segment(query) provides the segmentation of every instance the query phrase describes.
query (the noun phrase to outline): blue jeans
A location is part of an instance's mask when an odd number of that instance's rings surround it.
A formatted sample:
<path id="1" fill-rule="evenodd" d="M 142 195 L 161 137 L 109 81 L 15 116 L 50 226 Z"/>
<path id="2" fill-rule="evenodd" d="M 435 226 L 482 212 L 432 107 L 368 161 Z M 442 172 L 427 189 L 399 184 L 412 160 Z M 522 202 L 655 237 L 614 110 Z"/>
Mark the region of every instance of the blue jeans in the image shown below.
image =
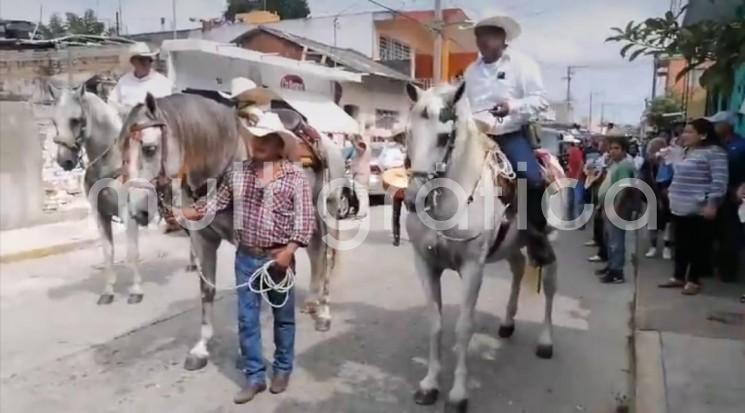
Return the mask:
<path id="1" fill-rule="evenodd" d="M 266 371 L 262 351 L 260 312 L 263 299 L 260 294 L 256 294 L 250 291 L 248 287 L 244 287 L 237 290 L 239 343 L 242 360 L 242 370 L 250 384 L 258 384 L 266 382 Z M 273 309 L 274 321 L 274 336 L 275 350 L 273 367 L 275 374 L 279 372 L 290 374 L 293 368 L 295 333 L 295 293 L 293 288 L 285 307 Z M 269 257 L 259 257 L 237 252 L 235 262 L 236 281 L 237 285 L 246 283 L 254 272 L 268 261 Z M 284 298 L 283 294 L 269 293 L 269 299 L 275 303 L 281 303 Z"/>
<path id="2" fill-rule="evenodd" d="M 583 210 L 585 203 L 585 192 L 584 181 L 578 181 L 573 191 L 573 205 L 569 208 L 573 208 L 573 218 L 578 218 L 581 214 Z"/>
<path id="3" fill-rule="evenodd" d="M 605 233 L 607 241 L 608 257 L 608 269 L 611 271 L 622 273 L 624 268 L 625 260 L 625 229 L 617 227 L 608 218 L 604 218 L 605 229 Z"/>
<path id="4" fill-rule="evenodd" d="M 492 137 L 498 144 L 509 160 L 518 177 L 526 179 L 529 186 L 534 187 L 542 187 L 544 183 L 540 167 L 528 139 L 521 131 L 517 131 L 503 135 Z M 519 163 L 525 163 L 527 169 L 523 171 L 524 168 L 519 168 Z"/>

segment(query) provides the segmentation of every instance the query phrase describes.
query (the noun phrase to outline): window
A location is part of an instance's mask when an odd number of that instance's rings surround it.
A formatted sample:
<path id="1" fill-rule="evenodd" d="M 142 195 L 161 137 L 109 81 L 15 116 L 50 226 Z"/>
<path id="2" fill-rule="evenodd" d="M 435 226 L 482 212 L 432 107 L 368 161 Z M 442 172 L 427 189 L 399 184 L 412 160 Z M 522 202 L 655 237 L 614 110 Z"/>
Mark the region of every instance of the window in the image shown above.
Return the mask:
<path id="1" fill-rule="evenodd" d="M 376 128 L 387 129 L 393 129 L 399 121 L 399 112 L 387 110 L 377 109 L 376 112 L 376 120 L 375 124 Z"/>
<path id="2" fill-rule="evenodd" d="M 351 117 L 355 119 L 357 119 L 359 114 L 359 108 L 357 105 L 353 105 L 349 104 L 351 105 L 344 105 L 343 110 Z"/>
<path id="3" fill-rule="evenodd" d="M 411 59 L 411 50 L 410 46 L 397 40 L 382 36 L 379 36 L 379 50 L 380 60 L 384 61 L 407 60 Z"/>

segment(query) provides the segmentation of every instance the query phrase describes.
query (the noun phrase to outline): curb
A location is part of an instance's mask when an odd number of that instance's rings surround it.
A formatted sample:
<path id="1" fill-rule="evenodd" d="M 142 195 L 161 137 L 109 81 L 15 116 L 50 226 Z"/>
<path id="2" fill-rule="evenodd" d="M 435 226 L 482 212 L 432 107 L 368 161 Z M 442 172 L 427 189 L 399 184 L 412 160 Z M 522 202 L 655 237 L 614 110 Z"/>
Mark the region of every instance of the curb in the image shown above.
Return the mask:
<path id="1" fill-rule="evenodd" d="M 8 254 L 0 256 L 0 263 L 5 264 L 40 258 L 67 253 L 76 250 L 94 245 L 99 240 L 95 239 L 87 239 L 73 242 L 32 249 Z"/>
<path id="2" fill-rule="evenodd" d="M 635 405 L 635 413 L 664 413 L 668 412 L 664 368 L 662 357 L 662 341 L 661 334 L 656 331 L 634 331 L 636 360 L 635 389 L 636 394 Z"/>

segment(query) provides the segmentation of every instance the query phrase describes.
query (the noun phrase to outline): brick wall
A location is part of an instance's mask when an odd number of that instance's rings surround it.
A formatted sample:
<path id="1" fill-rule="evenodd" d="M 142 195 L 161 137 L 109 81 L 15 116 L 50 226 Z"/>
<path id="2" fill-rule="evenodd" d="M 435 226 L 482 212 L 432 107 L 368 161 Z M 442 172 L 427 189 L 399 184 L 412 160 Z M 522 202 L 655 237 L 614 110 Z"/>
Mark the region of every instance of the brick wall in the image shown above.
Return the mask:
<path id="1" fill-rule="evenodd" d="M 244 48 L 265 53 L 275 53 L 283 57 L 297 60 L 301 60 L 303 49 L 296 44 L 281 38 L 262 32 L 259 32 L 244 39 L 241 45 Z"/>

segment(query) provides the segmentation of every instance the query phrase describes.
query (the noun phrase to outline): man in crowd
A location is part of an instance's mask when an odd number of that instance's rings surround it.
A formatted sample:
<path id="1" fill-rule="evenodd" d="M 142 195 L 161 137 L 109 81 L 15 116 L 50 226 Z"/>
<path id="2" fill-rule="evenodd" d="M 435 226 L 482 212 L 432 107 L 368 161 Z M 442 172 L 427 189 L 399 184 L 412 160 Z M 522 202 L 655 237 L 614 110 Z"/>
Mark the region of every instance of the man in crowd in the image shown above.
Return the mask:
<path id="1" fill-rule="evenodd" d="M 154 61 L 158 54 L 158 51 L 152 51 L 143 43 L 137 43 L 134 47 L 135 49 L 130 60 L 133 70 L 127 73 L 121 77 L 110 95 L 109 100 L 125 107 L 130 108 L 145 101 L 145 98 L 148 92 L 157 98 L 168 96 L 172 94 L 173 86 L 170 80 L 153 69 Z"/>
<path id="2" fill-rule="evenodd" d="M 606 283 L 623 283 L 625 279 L 623 270 L 625 263 L 625 228 L 614 223 L 611 219 L 613 215 L 624 220 L 630 220 L 635 206 L 632 197 L 633 192 L 627 188 L 616 195 L 611 207 L 605 208 L 605 201 L 610 188 L 624 179 L 634 178 L 635 174 L 634 164 L 628 156 L 628 141 L 622 137 L 609 137 L 609 163 L 608 170 L 598 192 L 598 201 L 603 213 L 608 254 L 608 266 L 598 272 L 598 275 L 602 275 L 601 282 Z"/>
<path id="3" fill-rule="evenodd" d="M 569 219 L 575 219 L 580 215 L 584 201 L 584 155 L 582 150 L 579 146 L 582 141 L 571 135 L 565 135 L 562 140 L 570 145 L 567 151 L 567 178 L 574 179 L 577 183 L 570 196 L 569 211 Z"/>
<path id="4" fill-rule="evenodd" d="M 507 45 L 522 33 L 519 24 L 512 18 L 505 16 L 498 16 L 481 20 L 475 27 L 476 44 L 480 52 L 480 58 L 465 70 L 466 92 L 477 120 L 488 126 L 487 134 L 498 143 L 510 161 L 519 178 L 527 181 L 527 199 L 519 201 L 527 202 L 529 253 L 539 266 L 552 262 L 553 257 L 540 257 L 540 252 L 552 250 L 543 246 L 548 242 L 545 232 L 547 222 L 542 210 L 542 200 L 544 189 L 544 182 L 541 170 L 533 151 L 529 122 L 548 107 L 540 69 L 534 60 Z"/>
<path id="5" fill-rule="evenodd" d="M 358 218 L 362 218 L 366 217 L 369 211 L 369 197 L 368 193 L 371 175 L 370 165 L 372 160 L 372 150 L 368 136 L 357 135 L 352 138 L 352 143 L 354 148 L 350 168 L 357 188 L 362 187 L 366 190 L 357 192 L 359 203 Z"/>
<path id="6" fill-rule="evenodd" d="M 737 114 L 726 112 L 720 112 L 715 115 L 706 119 L 715 124 L 716 131 L 724 144 L 728 154 L 729 176 L 728 194 L 723 202 L 717 218 L 718 229 L 716 233 L 716 238 L 718 257 L 716 261 L 720 278 L 726 282 L 734 282 L 737 278 L 740 257 L 743 247 L 743 230 L 738 218 L 738 208 L 740 201 L 737 196 L 737 190 L 745 181 L 745 140 L 734 132 L 734 126 L 737 120 Z"/>
<path id="7" fill-rule="evenodd" d="M 315 214 L 312 202 L 310 185 L 303 171 L 287 158 L 294 152 L 295 136 L 286 130 L 276 114 L 267 113 L 253 126 L 247 128 L 251 135 L 252 160 L 244 162 L 241 168 L 232 172 L 231 179 L 225 180 L 215 196 L 200 200 L 194 208 L 185 208 L 183 212 L 186 219 L 198 219 L 210 213 L 233 207 L 236 221 L 236 283 L 243 286 L 237 290 L 238 304 L 238 329 L 243 371 L 249 384 L 234 397 L 235 404 L 247 403 L 266 389 L 266 370 L 262 353 L 260 314 L 262 295 L 251 291 L 246 285 L 254 274 L 273 260 L 268 275 L 279 284 L 287 274 L 288 268 L 294 267 L 294 254 L 298 249 L 307 245 L 315 228 Z M 295 291 L 291 289 L 285 293 L 274 291 L 267 293 L 273 307 L 275 352 L 270 390 L 273 394 L 283 393 L 287 388 L 294 361 L 295 321 Z"/>

